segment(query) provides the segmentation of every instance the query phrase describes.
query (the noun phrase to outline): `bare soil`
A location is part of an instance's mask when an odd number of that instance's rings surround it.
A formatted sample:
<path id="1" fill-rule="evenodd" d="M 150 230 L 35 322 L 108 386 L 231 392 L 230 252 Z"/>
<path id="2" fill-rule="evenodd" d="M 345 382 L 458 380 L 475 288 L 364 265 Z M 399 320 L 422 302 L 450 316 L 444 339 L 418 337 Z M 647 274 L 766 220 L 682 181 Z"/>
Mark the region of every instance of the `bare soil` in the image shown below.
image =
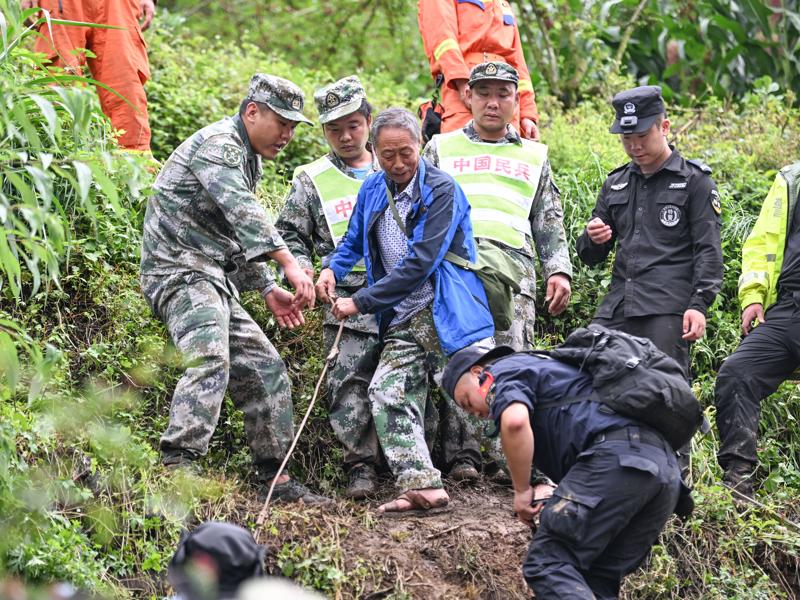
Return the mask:
<path id="1" fill-rule="evenodd" d="M 375 510 L 382 502 L 392 498 L 393 490 L 387 489 L 371 503 L 357 503 L 340 500 L 325 508 L 299 505 L 274 507 L 260 540 L 271 548 L 268 567 L 278 575 L 287 558 L 277 553 L 288 545 L 297 549 L 298 558 L 312 559 L 305 568 L 319 573 L 305 573 L 306 577 L 326 577 L 325 565 L 332 565 L 346 575 L 341 582 L 330 587 L 329 596 L 339 598 L 407 598 L 431 600 L 450 599 L 495 599 L 512 600 L 532 597 L 521 576 L 521 564 L 532 532 L 513 516 L 511 489 L 483 483 L 476 487 L 447 487 L 451 498 L 448 512 L 429 515 L 381 515 Z M 260 504 L 256 499 L 246 510 L 252 514 L 258 514 Z M 303 583 L 304 576 L 294 572 L 293 576 Z"/>

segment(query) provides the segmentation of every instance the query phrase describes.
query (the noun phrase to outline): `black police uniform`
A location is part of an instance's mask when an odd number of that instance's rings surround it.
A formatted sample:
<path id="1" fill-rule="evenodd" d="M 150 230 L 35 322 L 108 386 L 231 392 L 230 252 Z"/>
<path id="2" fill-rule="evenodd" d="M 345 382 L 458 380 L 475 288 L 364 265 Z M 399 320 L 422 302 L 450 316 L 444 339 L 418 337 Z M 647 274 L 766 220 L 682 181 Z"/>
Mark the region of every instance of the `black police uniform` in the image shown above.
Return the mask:
<path id="1" fill-rule="evenodd" d="M 734 485 L 738 481 L 729 478 L 728 470 L 740 471 L 731 473 L 734 477 L 746 475 L 757 463 L 757 438 L 761 400 L 774 392 L 800 365 L 800 200 L 795 205 L 788 231 L 784 258 L 778 282 L 778 300 L 765 312 L 765 322 L 754 328 L 742 341 L 736 351 L 723 362 L 716 381 L 715 390 L 716 416 L 720 437 L 719 463 L 726 472 L 726 480 Z"/>
<path id="2" fill-rule="evenodd" d="M 715 184 L 709 176 L 710 168 L 682 157 L 672 146 L 672 153 L 658 171 L 646 176 L 636 164 L 631 162 L 611 172 L 604 183 L 592 214 L 612 228 L 612 238 L 604 244 L 594 244 L 585 231 L 577 240 L 577 252 L 582 261 L 591 267 L 603 263 L 617 241 L 618 246 L 613 267 L 611 288 L 596 311 L 594 323 L 651 339 L 656 346 L 677 361 L 690 376 L 688 344 L 683 338 L 683 314 L 688 309 L 695 309 L 705 314 L 720 288 L 723 274 L 720 238 L 720 203 Z M 613 101 L 618 114 L 611 133 L 640 133 L 647 130 L 664 111 L 658 86 L 645 86 L 617 94 Z"/>
<path id="3" fill-rule="evenodd" d="M 680 493 L 680 473 L 673 450 L 659 433 L 612 411 L 595 399 L 590 376 L 569 365 L 551 359 L 519 353 L 495 360 L 487 369 L 495 379 L 489 395 L 491 416 L 499 427 L 502 412 L 513 403 L 522 403 L 529 409 L 534 438 L 534 465 L 558 484 L 553 497 L 546 503 L 523 565 L 523 575 L 538 599 L 617 598 L 622 577 L 636 569 L 646 556 L 675 507 Z M 587 398 L 583 401 L 558 407 L 537 409 L 537 405 L 565 398 Z"/>

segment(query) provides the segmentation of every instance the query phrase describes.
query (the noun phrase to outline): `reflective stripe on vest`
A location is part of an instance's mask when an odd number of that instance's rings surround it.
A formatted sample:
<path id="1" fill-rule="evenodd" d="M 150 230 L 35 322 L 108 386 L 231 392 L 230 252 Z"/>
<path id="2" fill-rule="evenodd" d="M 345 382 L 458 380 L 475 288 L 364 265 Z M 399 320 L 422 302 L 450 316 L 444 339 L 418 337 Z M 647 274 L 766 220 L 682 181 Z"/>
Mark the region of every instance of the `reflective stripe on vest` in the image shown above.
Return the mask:
<path id="1" fill-rule="evenodd" d="M 460 130 L 436 136 L 440 168 L 453 176 L 462 188 L 471 206 L 471 219 L 475 238 L 491 239 L 520 250 L 525 245 L 525 236 L 532 237 L 529 217 L 544 163 L 547 157 L 547 145 L 522 139 L 522 144 L 496 144 L 472 141 Z"/>
<path id="2" fill-rule="evenodd" d="M 325 219 L 335 247 L 346 233 L 350 217 L 354 210 L 358 193 L 363 181 L 348 176 L 337 168 L 326 155 L 313 162 L 299 167 L 294 172 L 295 178 L 299 172 L 304 172 L 309 176 L 320 199 Z M 353 270 L 364 271 L 364 264 L 362 259 Z"/>

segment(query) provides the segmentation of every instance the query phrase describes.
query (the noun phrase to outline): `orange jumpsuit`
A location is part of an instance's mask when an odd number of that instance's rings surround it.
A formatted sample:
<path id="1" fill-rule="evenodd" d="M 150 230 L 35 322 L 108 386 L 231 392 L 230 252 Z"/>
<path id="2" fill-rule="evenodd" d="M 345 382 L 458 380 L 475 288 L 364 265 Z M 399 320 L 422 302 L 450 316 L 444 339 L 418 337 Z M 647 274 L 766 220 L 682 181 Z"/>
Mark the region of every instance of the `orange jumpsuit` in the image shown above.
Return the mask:
<path id="1" fill-rule="evenodd" d="M 520 104 L 513 123 L 518 131 L 520 118 L 528 118 L 538 123 L 538 116 L 531 79 L 525 62 L 516 21 L 507 0 L 418 0 L 418 20 L 425 50 L 430 62 L 431 73 L 435 79 L 439 74 L 443 74 L 442 103 L 445 110 L 441 129 L 442 133 L 462 128 L 473 116 L 461 100 L 453 80 L 468 79 L 471 68 L 484 61 L 505 61 L 518 71 L 519 81 Z"/>
<path id="2" fill-rule="evenodd" d="M 146 97 L 143 86 L 150 76 L 146 47 L 138 21 L 140 6 L 139 0 L 39 0 L 40 7 L 49 11 L 52 18 L 72 20 L 124 27 L 124 30 L 104 29 L 53 24 L 51 37 L 46 23 L 42 25 L 35 49 L 47 55 L 54 65 L 78 71 L 83 64 L 87 63 L 93 78 L 113 89 L 128 100 L 129 104 L 116 95 L 100 87 L 97 88 L 102 109 L 116 130 L 124 130 L 117 140 L 121 147 L 133 150 L 149 151 L 151 134 L 148 119 Z M 83 53 L 73 54 L 75 48 L 87 48 L 97 57 L 89 58 Z"/>

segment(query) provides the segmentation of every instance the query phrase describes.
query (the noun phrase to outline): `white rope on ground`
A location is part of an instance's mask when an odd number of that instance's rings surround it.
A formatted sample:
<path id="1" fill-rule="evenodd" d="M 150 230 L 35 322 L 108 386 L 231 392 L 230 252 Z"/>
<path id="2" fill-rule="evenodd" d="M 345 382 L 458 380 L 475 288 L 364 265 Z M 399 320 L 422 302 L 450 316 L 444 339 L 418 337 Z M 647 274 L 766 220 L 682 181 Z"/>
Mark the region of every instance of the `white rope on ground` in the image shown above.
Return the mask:
<path id="1" fill-rule="evenodd" d="M 268 515 L 270 502 L 272 496 L 277 482 L 286 466 L 290 457 L 296 446 L 317 399 L 321 386 L 330 365 L 332 364 L 339 352 L 339 345 L 343 331 L 345 321 L 340 322 L 338 331 L 331 349 L 326 359 L 312 397 L 306 412 L 299 426 L 292 443 L 277 473 L 273 479 L 263 506 L 258 516 L 256 523 L 256 533 L 255 538 L 257 543 L 261 543 L 260 538 L 264 523 Z"/>

